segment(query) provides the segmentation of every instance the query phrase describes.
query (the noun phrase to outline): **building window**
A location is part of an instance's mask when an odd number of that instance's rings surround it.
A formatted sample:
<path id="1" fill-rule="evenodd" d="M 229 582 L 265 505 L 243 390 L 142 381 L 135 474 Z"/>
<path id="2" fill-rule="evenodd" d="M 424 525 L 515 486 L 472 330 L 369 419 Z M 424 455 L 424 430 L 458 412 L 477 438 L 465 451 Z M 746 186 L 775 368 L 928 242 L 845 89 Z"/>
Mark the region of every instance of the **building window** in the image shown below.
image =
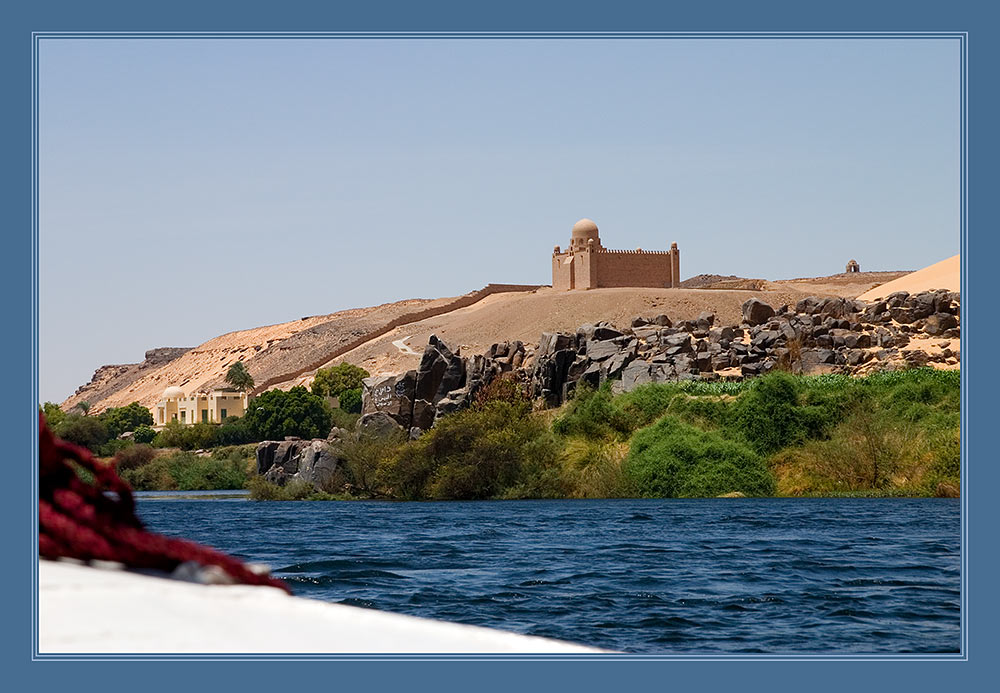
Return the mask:
<path id="1" fill-rule="evenodd" d="M 203 408 L 202 413 L 202 422 L 207 424 L 208 420 L 208 410 Z"/>
<path id="2" fill-rule="evenodd" d="M 180 413 L 180 420 L 183 424 L 184 423 L 186 418 L 186 412 L 187 411 L 183 410 Z"/>
<path id="3" fill-rule="evenodd" d="M 162 424 L 164 423 L 164 411 L 161 407 L 158 411 L 159 411 L 159 423 Z"/>
<path id="4" fill-rule="evenodd" d="M 227 410 L 223 408 L 223 409 L 220 410 L 220 420 L 223 421 L 226 419 L 227 415 Z"/>

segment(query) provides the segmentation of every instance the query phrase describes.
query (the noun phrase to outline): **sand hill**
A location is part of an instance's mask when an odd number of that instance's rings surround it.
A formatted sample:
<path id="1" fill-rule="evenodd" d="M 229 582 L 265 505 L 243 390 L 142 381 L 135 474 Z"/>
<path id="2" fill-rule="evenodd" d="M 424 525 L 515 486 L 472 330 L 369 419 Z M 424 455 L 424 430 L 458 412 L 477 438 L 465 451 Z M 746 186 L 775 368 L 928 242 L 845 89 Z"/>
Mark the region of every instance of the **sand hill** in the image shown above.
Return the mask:
<path id="1" fill-rule="evenodd" d="M 952 257 L 873 288 L 858 296 L 860 299 L 868 301 L 884 298 L 893 292 L 904 291 L 911 293 L 917 293 L 930 290 L 941 289 L 957 292 L 961 290 L 960 267 L 961 269 L 960 254 Z"/>
<path id="2" fill-rule="evenodd" d="M 463 296 L 431 300 L 417 299 L 340 312 L 225 334 L 191 349 L 154 350 L 156 358 L 137 364 L 101 367 L 90 382 L 61 404 L 65 410 L 86 399 L 94 412 L 136 401 L 152 407 L 168 385 L 178 385 L 188 393 L 220 385 L 229 366 L 242 359 L 258 385 L 258 389 L 309 384 L 317 368 L 346 360 L 361 365 L 374 374 L 399 372 L 416 366 L 423 348 L 432 332 L 469 355 L 484 351 L 494 342 L 517 339 L 533 344 L 544 331 L 574 330 L 580 324 L 602 320 L 626 326 L 634 316 L 665 313 L 676 319 L 692 319 L 703 311 L 715 312 L 721 322 L 739 322 L 740 305 L 752 296 L 774 305 L 793 304 L 805 295 L 828 295 L 853 297 L 905 274 L 900 272 L 863 273 L 808 279 L 772 281 L 734 277 L 700 278 L 697 288 L 664 289 L 646 288 L 615 288 L 559 293 L 548 287 L 492 285 Z"/>

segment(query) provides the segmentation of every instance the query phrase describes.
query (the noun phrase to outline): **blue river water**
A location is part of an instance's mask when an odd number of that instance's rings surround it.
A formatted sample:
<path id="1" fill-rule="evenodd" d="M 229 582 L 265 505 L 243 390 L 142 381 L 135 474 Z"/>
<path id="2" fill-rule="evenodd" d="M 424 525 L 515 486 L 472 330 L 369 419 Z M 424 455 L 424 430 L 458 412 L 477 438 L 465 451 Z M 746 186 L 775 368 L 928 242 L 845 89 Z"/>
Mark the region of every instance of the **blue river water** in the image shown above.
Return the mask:
<path id="1" fill-rule="evenodd" d="M 837 653 L 943 653 L 960 651 L 960 502 L 952 499 L 792 499 L 586 500 L 423 503 L 356 502 L 257 502 L 241 499 L 140 498 L 138 512 L 152 530 L 205 543 L 250 561 L 267 563 L 299 596 L 556 638 L 619 651 L 639 653 Z"/>

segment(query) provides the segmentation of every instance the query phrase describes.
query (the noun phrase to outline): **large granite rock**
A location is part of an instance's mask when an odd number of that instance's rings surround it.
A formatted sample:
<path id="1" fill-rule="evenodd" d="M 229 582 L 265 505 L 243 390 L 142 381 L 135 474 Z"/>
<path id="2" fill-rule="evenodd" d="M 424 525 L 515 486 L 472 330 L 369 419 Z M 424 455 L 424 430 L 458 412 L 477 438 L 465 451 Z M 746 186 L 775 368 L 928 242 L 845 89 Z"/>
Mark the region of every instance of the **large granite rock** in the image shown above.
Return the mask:
<path id="1" fill-rule="evenodd" d="M 775 313 L 774 309 L 769 305 L 755 298 L 750 298 L 742 306 L 742 313 L 743 321 L 748 324 L 753 326 L 762 324 L 768 321 Z"/>
<path id="2" fill-rule="evenodd" d="M 356 425 L 356 434 L 367 438 L 382 439 L 389 439 L 405 433 L 408 428 L 404 429 L 393 417 L 384 412 L 374 412 L 360 416 Z"/>
<path id="3" fill-rule="evenodd" d="M 466 380 L 466 361 L 459 355 L 451 352 L 447 345 L 432 334 L 425 349 L 419 366 L 416 372 L 414 395 L 413 416 L 408 424 L 425 429 L 433 424 L 437 404 L 451 392 L 464 388 Z"/>
<path id="4" fill-rule="evenodd" d="M 405 428 L 409 428 L 412 422 L 417 376 L 417 372 L 411 370 L 399 375 L 376 376 L 367 378 L 362 381 L 362 415 L 381 413 L 388 415 L 399 425 Z"/>
<path id="5" fill-rule="evenodd" d="M 311 440 L 292 439 L 283 441 L 265 441 L 258 444 L 256 452 L 258 473 L 267 481 L 282 486 L 299 478 L 311 484 L 317 489 L 326 491 L 333 490 L 331 485 L 342 462 L 335 450 L 326 440 L 319 439 Z"/>

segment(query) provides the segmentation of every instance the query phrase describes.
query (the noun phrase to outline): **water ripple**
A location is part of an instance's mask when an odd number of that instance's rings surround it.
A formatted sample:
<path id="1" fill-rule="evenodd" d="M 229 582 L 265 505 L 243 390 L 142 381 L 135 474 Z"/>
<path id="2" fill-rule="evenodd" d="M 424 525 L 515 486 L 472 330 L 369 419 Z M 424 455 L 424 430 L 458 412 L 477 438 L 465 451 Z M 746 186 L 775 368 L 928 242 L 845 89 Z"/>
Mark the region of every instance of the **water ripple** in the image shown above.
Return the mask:
<path id="1" fill-rule="evenodd" d="M 959 502 L 946 499 L 707 500 L 703 501 L 634 500 L 449 503 L 300 503 L 142 499 L 138 511 L 152 529 L 205 543 L 248 560 L 267 563 L 300 595 L 345 604 L 500 628 L 625 651 L 652 653 L 813 653 L 955 652 L 959 648 L 960 599 Z"/>

